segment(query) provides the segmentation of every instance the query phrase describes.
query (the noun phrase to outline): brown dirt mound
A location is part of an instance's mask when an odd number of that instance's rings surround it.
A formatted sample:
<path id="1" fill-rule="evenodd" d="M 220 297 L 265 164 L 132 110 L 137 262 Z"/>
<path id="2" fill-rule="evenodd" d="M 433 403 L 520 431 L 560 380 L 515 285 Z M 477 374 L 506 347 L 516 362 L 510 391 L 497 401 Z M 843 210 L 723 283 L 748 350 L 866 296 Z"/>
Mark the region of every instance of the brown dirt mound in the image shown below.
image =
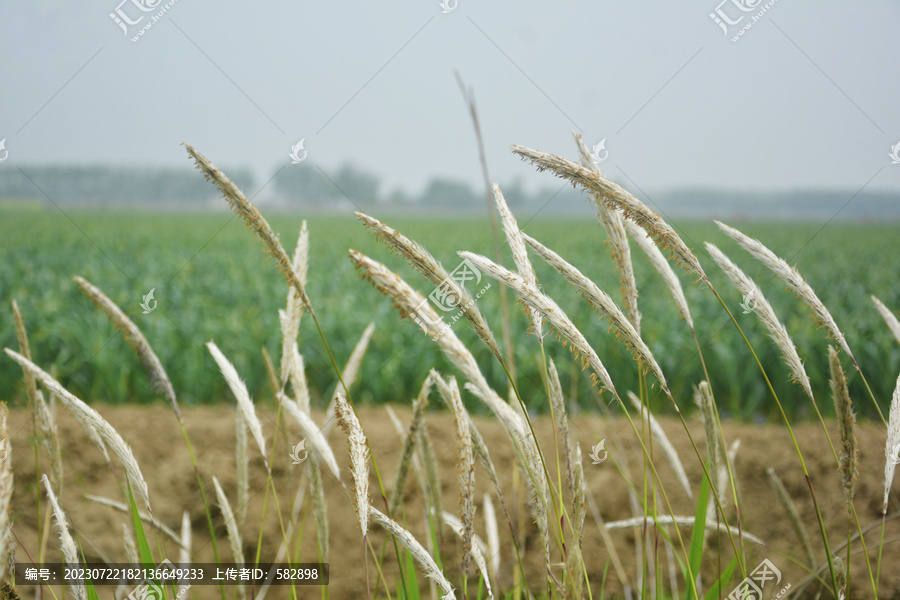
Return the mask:
<path id="1" fill-rule="evenodd" d="M 805 563 L 805 554 L 764 474 L 767 467 L 775 468 L 799 508 L 817 561 L 826 559 L 809 490 L 786 430 L 778 426 L 725 423 L 726 440 L 741 440 L 736 463 L 743 529 L 765 540 L 768 547 L 749 545 L 749 567 L 767 557 L 782 573 L 781 586 L 790 583 L 794 592 L 808 575 L 793 562 Z M 183 510 L 191 515 L 195 561 L 213 562 L 213 554 L 197 485 L 184 442 L 171 411 L 166 407 L 102 406 L 96 407 L 132 447 L 148 483 L 154 516 L 162 523 L 179 531 Z M 66 468 L 62 502 L 88 560 L 125 562 L 122 527 L 127 516 L 84 499 L 86 493 L 123 500 L 114 476 L 80 426 L 63 407 L 57 412 Z M 627 464 L 639 491 L 643 486 L 640 457 L 624 420 L 579 415 L 572 420 L 571 431 L 585 452 L 585 477 L 604 521 L 632 518 L 627 481 L 615 466 Z M 330 598 L 364 598 L 367 576 L 374 587 L 376 575 L 371 555 L 366 559 L 352 504 L 340 483 L 325 473 L 330 527 Z M 208 494 L 214 494 L 210 476 L 217 475 L 233 506 L 236 502 L 234 406 L 185 408 L 184 417 Z M 35 476 L 29 411 L 15 410 L 10 417 L 11 452 L 16 480 L 12 514 L 19 562 L 36 559 L 39 545 L 35 506 Z M 839 477 L 820 425 L 804 424 L 795 428 L 831 543 L 835 546 L 846 541 L 847 516 Z M 544 589 L 540 539 L 525 510 L 527 498 L 515 496 L 512 483 L 514 464 L 511 448 L 495 419 L 475 418 L 499 472 L 507 505 L 513 513 L 513 528 L 525 530 L 525 564 L 530 587 L 537 595 Z M 856 504 L 863 527 L 881 521 L 885 428 L 868 424 L 859 429 L 860 471 Z M 275 413 L 270 406 L 257 409 L 264 426 L 281 513 L 287 518 L 298 487 L 304 484 L 304 465 L 291 465 L 288 446 L 301 440 L 299 429 L 290 424 L 279 429 L 274 450 Z M 426 421 L 440 465 L 444 508 L 457 511 L 456 447 L 452 417 L 444 412 L 428 413 Z M 392 483 L 399 451 L 398 438 L 384 408 L 362 408 L 359 413 L 386 488 Z M 245 557 L 256 557 L 266 484 L 263 462 L 250 437 L 251 499 L 243 532 Z M 900 521 L 887 522 L 879 597 L 900 599 Z M 589 509 L 585 529 L 583 553 L 596 599 L 609 553 L 598 532 L 598 525 Z M 501 522 L 501 591 L 510 589 L 515 560 L 503 511 L 479 465 L 476 472 L 478 497 L 490 492 Z M 679 421 L 661 421 L 681 457 L 696 493 L 701 476 L 697 459 Z M 426 536 L 419 484 L 410 479 L 405 495 L 405 514 L 399 517 L 424 545 Z M 695 509 L 661 455 L 656 462 L 676 515 L 693 515 Z M 261 560 L 273 561 L 282 538 L 270 495 L 262 535 Z M 306 502 L 295 541 L 305 560 L 316 561 L 315 527 Z M 727 564 L 732 549 L 728 537 L 712 535 L 705 556 L 708 583 L 719 564 Z M 635 569 L 634 531 L 615 531 L 611 536 L 633 586 Z M 444 529 L 442 554 L 450 580 L 458 586 L 459 545 L 453 532 Z M 873 597 L 861 554 L 854 555 L 849 598 Z M 347 487 L 352 484 L 346 468 L 346 440 L 337 427 L 330 437 Z M 533 423 L 543 448 L 553 448 L 553 430 L 548 418 L 537 418 Z M 587 457 L 591 445 L 606 437 L 611 459 L 594 466 Z M 222 560 L 232 561 L 221 515 L 213 509 Z M 393 596 L 397 580 L 393 549 L 388 545 L 384 571 Z M 49 536 L 46 560 L 60 560 L 56 527 Z M 877 526 L 865 536 L 873 563 L 881 528 Z M 610 566 L 606 594 L 621 595 L 622 586 Z M 213 586 L 193 587 L 190 597 L 217 597 Z M 383 508 L 378 484 L 373 475 L 370 488 L 375 506 Z M 691 433 L 702 449 L 702 426 L 691 421 Z M 381 549 L 383 535 L 374 529 L 368 534 L 376 550 Z M 288 598 L 287 588 L 273 588 L 267 598 Z M 667 557 L 659 543 L 660 563 L 668 580 Z M 480 505 L 476 518 L 476 532 L 485 532 Z M 319 589 L 303 589 L 299 597 L 320 597 Z M 394 407 L 403 422 L 409 421 L 408 408 Z M 550 451 L 546 458 L 555 480 L 555 460 Z M 896 482 L 890 512 L 898 510 Z M 725 509 L 734 522 L 733 501 Z M 177 557 L 177 548 L 169 543 L 170 556 Z M 691 531 L 681 529 L 687 545 Z M 325 416 L 320 412 L 313 415 L 319 424 Z M 112 598 L 112 586 L 100 590 Z M 48 464 L 42 449 L 42 469 Z"/>

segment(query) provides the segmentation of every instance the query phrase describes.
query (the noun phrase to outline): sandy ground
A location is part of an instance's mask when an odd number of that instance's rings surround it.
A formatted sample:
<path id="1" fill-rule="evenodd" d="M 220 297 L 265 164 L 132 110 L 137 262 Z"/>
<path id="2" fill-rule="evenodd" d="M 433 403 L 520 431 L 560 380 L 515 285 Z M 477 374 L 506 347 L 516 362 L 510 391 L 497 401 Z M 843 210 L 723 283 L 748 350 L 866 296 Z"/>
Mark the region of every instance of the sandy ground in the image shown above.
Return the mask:
<path id="1" fill-rule="evenodd" d="M 774 466 L 797 505 L 817 561 L 826 559 L 809 490 L 787 432 L 783 427 L 725 423 L 727 441 L 741 440 L 736 463 L 743 529 L 765 540 L 768 547 L 749 544 L 749 567 L 767 559 L 782 572 L 779 588 L 767 589 L 766 599 L 788 583 L 795 592 L 807 575 L 795 562 L 804 563 L 805 554 L 765 476 L 765 469 Z M 122 407 L 100 405 L 98 409 L 131 446 L 148 482 L 154 517 L 164 524 L 179 531 L 183 511 L 190 512 L 195 562 L 213 562 L 213 553 L 196 481 L 183 438 L 171 411 L 166 406 Z M 127 562 L 123 545 L 125 515 L 84 499 L 87 493 L 123 500 L 115 476 L 79 424 L 60 406 L 58 418 L 65 467 L 63 504 L 88 560 Z M 627 479 L 616 467 L 627 468 L 638 489 L 643 485 L 639 456 L 625 421 L 578 415 L 570 428 L 586 453 L 585 477 L 602 519 L 609 522 L 634 516 L 629 505 Z M 366 561 L 352 503 L 340 482 L 327 474 L 325 480 L 330 528 L 330 598 L 365 598 L 366 577 L 375 585 L 374 560 Z M 213 494 L 212 474 L 218 477 L 233 506 L 236 502 L 234 407 L 185 408 L 184 417 L 208 494 Z M 37 557 L 39 545 L 35 506 L 35 474 L 29 413 L 17 409 L 10 416 L 11 455 L 16 479 L 12 510 L 19 562 Z M 820 425 L 806 424 L 795 428 L 831 543 L 836 546 L 847 540 L 847 517 L 839 477 Z M 514 495 L 512 451 L 501 429 L 493 419 L 475 418 L 499 472 L 506 502 L 513 515 L 513 529 L 524 530 L 526 571 L 533 591 L 543 590 L 542 554 L 537 530 L 525 514 L 526 497 Z M 862 526 L 880 523 L 885 437 L 884 428 L 866 424 L 859 432 L 860 470 L 856 504 Z M 279 505 L 286 519 L 298 489 L 305 486 L 304 464 L 291 465 L 288 446 L 301 440 L 298 427 L 280 427 L 274 449 L 275 413 L 270 407 L 260 409 Z M 429 412 L 426 420 L 440 466 L 444 508 L 456 513 L 458 498 L 453 420 L 444 412 Z M 361 409 L 360 415 L 388 493 L 397 465 L 399 443 L 384 407 Z M 256 555 L 266 493 L 265 467 L 251 436 L 250 503 L 243 531 L 243 551 L 248 560 Z M 879 597 L 900 599 L 900 519 L 887 523 Z M 584 536 L 583 554 L 597 599 L 604 568 L 611 556 L 600 536 L 597 522 L 589 509 Z M 699 490 L 700 472 L 693 449 L 679 421 L 669 419 L 662 421 L 685 465 L 694 489 Z M 655 461 L 676 515 L 693 515 L 693 503 L 678 484 L 668 463 L 661 456 Z M 495 584 L 502 592 L 510 588 L 515 558 L 510 541 L 510 528 L 494 493 L 501 534 L 501 577 Z M 425 544 L 426 537 L 419 484 L 412 478 L 405 493 L 405 520 L 410 531 Z M 282 539 L 270 492 L 262 534 L 261 560 L 273 561 Z M 315 531 L 311 513 L 305 507 L 293 542 L 305 560 L 316 561 Z M 632 585 L 635 571 L 634 530 L 612 531 L 612 539 Z M 704 557 L 708 583 L 720 560 L 727 564 L 732 550 L 728 536 L 712 536 Z M 452 583 L 459 586 L 459 542 L 447 528 L 443 532 L 442 554 Z M 873 598 L 861 553 L 852 561 L 850 598 Z M 344 434 L 336 426 L 330 437 L 346 485 L 350 487 Z M 587 457 L 591 445 L 605 437 L 611 458 L 595 466 Z M 553 432 L 549 419 L 535 419 L 535 428 L 543 448 L 553 448 Z M 214 515 L 222 560 L 231 560 L 223 519 L 216 507 Z M 384 562 L 387 581 L 393 596 L 397 570 L 391 546 Z M 55 527 L 47 543 L 47 560 L 61 560 Z M 214 586 L 194 586 L 189 598 L 216 598 Z M 620 596 L 622 585 L 610 566 L 606 593 Z M 492 489 L 480 465 L 476 470 L 478 497 Z M 900 477 L 895 483 L 889 513 L 900 510 Z M 703 453 L 702 426 L 692 419 L 689 426 Z M 374 504 L 383 508 L 378 483 L 372 474 L 371 491 Z M 865 537 L 869 548 L 876 546 L 881 527 L 876 527 Z M 376 525 L 369 537 L 378 552 L 383 536 Z M 319 588 L 303 588 L 299 598 L 322 597 Z M 273 588 L 267 598 L 288 598 L 288 588 Z M 483 511 L 479 506 L 475 530 L 484 537 Z M 658 545 L 664 577 L 669 578 L 663 543 Z M 406 407 L 394 407 L 403 422 L 411 415 Z M 112 598 L 114 587 L 103 587 L 100 598 Z M 734 502 L 729 500 L 726 510 L 734 522 Z M 34 588 L 21 588 L 24 598 L 31 598 Z M 167 552 L 177 558 L 177 548 L 170 541 Z M 320 424 L 325 416 L 320 412 L 313 415 Z M 686 545 L 691 531 L 682 528 Z M 48 464 L 42 450 L 42 469 Z M 562 560 L 558 549 L 553 560 Z"/>

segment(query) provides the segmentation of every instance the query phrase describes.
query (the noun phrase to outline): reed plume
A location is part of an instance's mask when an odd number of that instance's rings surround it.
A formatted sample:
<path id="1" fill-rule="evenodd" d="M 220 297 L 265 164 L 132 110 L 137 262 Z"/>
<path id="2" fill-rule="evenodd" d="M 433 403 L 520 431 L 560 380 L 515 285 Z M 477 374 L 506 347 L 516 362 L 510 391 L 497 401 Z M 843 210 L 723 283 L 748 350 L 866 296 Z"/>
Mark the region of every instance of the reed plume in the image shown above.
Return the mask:
<path id="1" fill-rule="evenodd" d="M 92 439 L 101 441 L 101 448 L 105 449 L 105 445 L 109 446 L 123 464 L 129 482 L 133 489 L 141 498 L 150 512 L 150 504 L 148 487 L 130 447 L 113 427 L 101 417 L 99 413 L 69 392 L 51 376 L 29 360 L 7 347 L 4 351 L 24 369 L 28 370 L 45 389 L 59 398 L 88 432 L 93 434 Z"/>
<path id="2" fill-rule="evenodd" d="M 883 514 L 887 513 L 889 495 L 891 488 L 897 463 L 900 463 L 900 377 L 898 377 L 890 408 L 885 449 L 884 489 L 883 510 Z"/>
<path id="3" fill-rule="evenodd" d="M 590 366 L 594 372 L 594 382 L 599 381 L 602 386 L 617 396 L 612 380 L 596 353 L 581 333 L 552 298 L 540 292 L 516 274 L 482 256 L 468 252 L 459 252 L 460 256 L 467 259 L 485 274 L 501 282 L 515 292 L 522 302 L 539 310 L 559 333 L 571 344 L 572 350 L 582 361 L 583 366 Z"/>
<path id="4" fill-rule="evenodd" d="M 278 237 L 256 207 L 250 202 L 236 185 L 221 171 L 203 155 L 198 152 L 189 144 L 185 142 L 184 145 L 196 166 L 203 173 L 205 178 L 216 186 L 221 192 L 231 208 L 244 222 L 248 228 L 254 230 L 259 240 L 263 243 L 265 252 L 273 258 L 279 271 L 298 292 L 302 306 L 313 315 L 312 306 L 303 285 L 294 270 L 293 266 Z"/>
<path id="5" fill-rule="evenodd" d="M 739 268 L 722 252 L 714 245 L 707 242 L 706 247 L 711 256 L 731 281 L 735 287 L 743 296 L 745 303 L 751 305 L 757 318 L 767 329 L 771 338 L 782 353 L 784 361 L 788 365 L 792 380 L 801 387 L 815 406 L 815 401 L 808 376 L 798 354 L 797 350 L 786 329 L 777 317 L 773 309 L 755 282 Z"/>
<path id="6" fill-rule="evenodd" d="M 469 556 L 472 551 L 472 539 L 474 535 L 475 500 L 475 460 L 471 433 L 469 427 L 470 418 L 463 404 L 455 378 L 451 377 L 445 382 L 436 372 L 432 371 L 435 382 L 444 402 L 450 407 L 453 414 L 456 431 L 457 451 L 458 456 L 457 469 L 458 480 L 460 485 L 460 536 L 463 542 L 463 556 L 461 564 L 461 571 L 464 577 L 468 571 L 468 562 Z"/>
<path id="7" fill-rule="evenodd" d="M 105 313 L 110 321 L 121 334 L 127 343 L 138 356 L 149 377 L 152 389 L 156 392 L 164 395 L 178 418 L 181 422 L 181 414 L 174 389 L 159 359 L 141 331 L 115 303 L 98 288 L 79 275 L 73 278 L 84 295 L 91 299 L 98 308 Z"/>
<path id="8" fill-rule="evenodd" d="M 520 277 L 530 285 L 537 289 L 538 285 L 535 273 L 527 254 L 526 246 L 516 220 L 506 202 L 498 185 L 495 182 L 492 186 L 492 192 L 497 210 L 500 217 L 517 271 Z M 529 305 L 528 309 L 535 333 L 541 344 L 543 343 L 542 326 L 542 320 L 541 313 Z"/>
<path id="9" fill-rule="evenodd" d="M 410 265 L 438 288 L 447 297 L 456 300 L 456 305 L 494 356 L 503 363 L 503 358 L 492 332 L 468 290 L 459 284 L 423 246 L 382 222 L 361 212 L 354 213 L 375 235 L 381 241 L 390 249 L 397 252 L 407 260 Z"/>
<path id="10" fill-rule="evenodd" d="M 818 297 L 815 292 L 798 271 L 757 240 L 746 235 L 738 230 L 718 221 L 715 221 L 721 230 L 739 244 L 755 258 L 762 263 L 787 284 L 790 289 L 812 310 L 817 322 L 828 330 L 833 338 L 848 355 L 853 359 L 853 355 L 847 343 L 844 335 L 838 327 L 829 311 Z"/>
<path id="11" fill-rule="evenodd" d="M 69 531 L 69 527 L 64 513 L 50 485 L 49 480 L 45 473 L 41 478 L 45 488 L 59 532 L 62 553 L 67 566 L 70 568 L 78 568 L 80 563 L 76 544 Z M 86 588 L 82 580 L 78 583 L 72 584 L 70 587 L 76 600 L 87 600 L 87 595 Z"/>
<path id="12" fill-rule="evenodd" d="M 588 192 L 602 199 L 603 204 L 612 210 L 620 210 L 623 216 L 643 228 L 656 242 L 659 247 L 667 249 L 673 254 L 680 265 L 709 285 L 708 280 L 697 258 L 672 228 L 657 214 L 619 185 L 592 171 L 578 164 L 555 155 L 512 144 L 512 152 L 533 164 L 541 171 L 549 169 L 559 177 L 567 179 L 574 185 L 580 186 Z"/>
<path id="13" fill-rule="evenodd" d="M 364 539 L 368 530 L 368 519 L 370 514 L 369 497 L 369 468 L 368 464 L 369 452 L 368 443 L 360 423 L 350 404 L 343 395 L 339 394 L 335 406 L 336 417 L 341 428 L 347 436 L 351 466 L 350 470 L 353 479 L 355 492 L 355 499 L 358 521 Z"/>
<path id="14" fill-rule="evenodd" d="M 315 423 L 309 415 L 299 410 L 296 405 L 282 394 L 278 394 L 277 398 L 283 409 L 299 426 L 315 462 L 324 464 L 336 478 L 340 480 L 340 471 L 334 454 L 323 432 Z"/>
<path id="15" fill-rule="evenodd" d="M 845 374 L 841 366 L 839 355 L 833 346 L 829 346 L 829 362 L 831 378 L 830 382 L 841 443 L 841 451 L 839 459 L 839 465 L 845 497 L 848 504 L 852 503 L 855 492 L 855 485 L 858 474 L 858 455 L 856 433 L 856 420 Z"/>
<path id="16" fill-rule="evenodd" d="M 597 309 L 616 331 L 617 338 L 621 340 L 632 352 L 638 364 L 648 369 L 657 379 L 668 395 L 670 395 L 664 375 L 655 358 L 632 324 L 625 316 L 609 295 L 604 292 L 591 280 L 585 276 L 576 268 L 561 257 L 556 253 L 529 236 L 525 235 L 525 239 L 535 252 L 558 272 L 584 296 L 593 307 Z"/>
<path id="17" fill-rule="evenodd" d="M 422 424 L 423 412 L 428 403 L 428 395 L 434 376 L 430 372 L 412 406 L 412 418 L 406 430 L 402 432 L 402 439 L 397 471 L 389 500 L 389 514 L 396 514 L 400 507 L 409 471 L 409 467 L 415 456 L 416 443 L 418 439 L 418 430 Z"/>
<path id="18" fill-rule="evenodd" d="M 14 550 L 12 546 L 12 531 L 9 514 L 14 487 L 11 450 L 8 428 L 8 411 L 6 402 L 0 402 L 0 440 L 3 447 L 4 457 L 0 465 L 0 557 L 7 557 L 8 553 Z M 5 561 L 0 560 L 0 581 L 4 580 L 7 568 Z"/>
<path id="19" fill-rule="evenodd" d="M 232 363 L 227 359 L 214 342 L 210 341 L 206 344 L 228 385 L 236 399 L 238 408 L 242 412 L 243 419 L 255 441 L 268 468 L 268 463 L 265 440 L 261 424 L 256 413 L 254 405 L 244 382 L 240 377 Z"/>
<path id="20" fill-rule="evenodd" d="M 900 321 L 874 294 L 871 298 L 877 309 L 897 342 L 900 343 Z"/>
<path id="21" fill-rule="evenodd" d="M 683 290 L 680 280 L 659 248 L 645 230 L 633 222 L 626 219 L 624 223 L 626 230 L 637 245 L 644 253 L 652 266 L 662 278 L 665 285 L 672 296 L 681 317 L 688 323 L 689 327 L 693 330 L 693 321 Z"/>
<path id="22" fill-rule="evenodd" d="M 437 584 L 442 591 L 441 600 L 456 600 L 454 590 L 451 585 L 433 559 L 417 540 L 413 537 L 411 533 L 375 508 L 370 506 L 367 514 L 406 548 L 420 567 L 426 577 Z"/>
<path id="23" fill-rule="evenodd" d="M 679 482 L 684 489 L 689 498 L 693 498 L 693 494 L 681 459 L 662 427 L 657 420 L 649 410 L 635 394 L 629 391 L 627 395 L 635 409 L 641 414 L 643 419 L 648 423 L 650 431 L 656 440 L 672 468 Z M 707 419 L 704 413 L 704 422 Z"/>
<path id="24" fill-rule="evenodd" d="M 619 277 L 621 291 L 626 312 L 631 323 L 636 331 L 640 334 L 641 328 L 641 316 L 638 306 L 638 292 L 631 257 L 631 252 L 625 226 L 625 221 L 620 211 L 609 209 L 604 202 L 603 197 L 599 197 L 594 193 L 590 193 L 598 210 L 598 217 L 607 235 L 606 244 Z M 590 152 L 584 142 L 580 133 L 572 132 L 579 150 L 582 166 L 598 174 L 603 175 L 598 166 L 594 161 Z"/>

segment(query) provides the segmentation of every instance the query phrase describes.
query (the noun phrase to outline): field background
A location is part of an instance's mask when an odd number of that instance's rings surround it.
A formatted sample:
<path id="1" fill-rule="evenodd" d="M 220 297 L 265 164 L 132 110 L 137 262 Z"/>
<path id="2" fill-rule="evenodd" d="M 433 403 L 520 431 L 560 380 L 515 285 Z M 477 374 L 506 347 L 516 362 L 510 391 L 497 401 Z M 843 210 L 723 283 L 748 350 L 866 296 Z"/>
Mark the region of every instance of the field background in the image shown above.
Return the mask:
<path id="1" fill-rule="evenodd" d="M 277 310 L 285 305 L 286 285 L 240 221 L 227 212 L 197 213 L 28 209 L 0 207 L 0 237 L 3 241 L 3 259 L 0 263 L 0 346 L 16 347 L 9 302 L 18 301 L 30 335 L 34 360 L 46 368 L 53 365 L 61 382 L 87 402 L 148 403 L 156 400 L 139 363 L 103 315 L 77 289 L 71 276 L 81 275 L 102 289 L 139 325 L 165 365 L 183 405 L 233 401 L 203 343 L 213 339 L 238 368 L 257 402 L 272 402 L 259 349 L 266 347 L 276 364 L 281 354 Z M 390 310 L 390 302 L 357 277 L 345 252 L 352 247 L 386 263 L 426 296 L 434 287 L 392 254 L 352 217 L 316 216 L 308 218 L 311 245 L 308 291 L 339 365 L 345 361 L 368 322 L 377 326 L 353 396 L 361 403 L 408 403 L 431 367 L 453 373 L 451 365 L 419 329 Z M 885 411 L 900 364 L 900 352 L 868 297 L 873 293 L 894 310 L 900 305 L 900 256 L 894 250 L 900 235 L 898 224 L 856 223 L 731 223 L 796 265 L 835 316 Z M 803 305 L 761 266 L 709 223 L 677 223 L 678 232 L 695 251 L 752 342 L 792 417 L 803 418 L 812 412 L 752 314 L 742 314 L 739 296 L 702 249 L 702 241 L 713 241 L 757 281 L 794 338 L 824 413 L 832 414 L 828 392 L 825 331 L 816 329 Z M 777 415 L 758 370 L 713 295 L 682 278 L 723 415 L 752 420 L 773 420 Z M 644 338 L 660 363 L 681 406 L 692 406 L 691 386 L 703 378 L 688 327 L 681 322 L 666 289 L 638 249 L 633 247 Z M 604 232 L 595 220 L 530 219 L 530 215 L 518 214 L 520 227 L 574 264 L 619 302 L 618 281 L 603 242 Z M 620 390 L 638 389 L 634 362 L 590 308 L 565 281 L 537 258 L 533 258 L 539 281 L 593 344 Z M 408 218 L 375 214 L 424 246 L 451 271 L 459 261 L 454 251 L 464 249 L 494 256 L 489 218 Z M 511 307 L 512 328 L 520 388 L 531 408 L 542 410 L 538 343 L 526 333 L 527 319 L 519 307 Z M 336 381 L 313 324 L 304 318 L 300 338 L 314 405 L 322 408 Z M 565 348 L 544 327 L 548 354 L 558 361 L 564 388 L 581 408 L 596 407 L 597 397 Z M 473 352 L 493 387 L 505 390 L 505 374 L 465 323 L 459 321 L 453 328 Z M 7 360 L 0 372 L 0 390 L 17 405 L 24 402 L 20 370 Z M 499 341 L 502 333 L 499 284 L 495 282 L 479 304 Z M 291 252 L 302 220 L 299 215 L 266 215 Z M 860 412 L 875 414 L 854 371 L 847 372 Z M 139 302 L 152 287 L 158 306 L 151 314 L 142 314 Z M 671 408 L 657 396 L 655 410 L 665 412 Z M 476 413 L 480 407 L 469 397 L 466 402 Z M 504 265 L 513 264 L 504 246 Z"/>

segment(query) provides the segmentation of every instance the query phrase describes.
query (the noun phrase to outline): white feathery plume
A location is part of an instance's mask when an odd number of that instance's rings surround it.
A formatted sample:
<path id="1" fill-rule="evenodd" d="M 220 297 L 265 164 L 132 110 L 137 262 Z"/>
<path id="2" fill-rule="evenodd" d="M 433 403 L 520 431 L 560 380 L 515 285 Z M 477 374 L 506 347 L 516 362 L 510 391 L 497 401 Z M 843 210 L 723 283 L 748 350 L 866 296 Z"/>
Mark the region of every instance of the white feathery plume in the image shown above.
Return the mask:
<path id="1" fill-rule="evenodd" d="M 150 505 L 148 488 L 137 462 L 130 447 L 113 427 L 101 417 L 99 413 L 69 392 L 51 376 L 35 364 L 18 353 L 7 348 L 5 352 L 25 369 L 33 375 L 49 393 L 55 394 L 76 417 L 86 430 L 97 432 L 91 439 L 100 439 L 112 449 L 123 465 L 129 482 L 136 494 L 139 495 L 150 512 Z"/>
<path id="2" fill-rule="evenodd" d="M 650 431 L 656 439 L 663 452 L 674 471 L 679 482 L 685 490 L 689 498 L 693 498 L 692 490 L 680 457 L 668 438 L 664 430 L 657 420 L 634 393 L 629 391 L 627 395 L 632 404 L 642 415 L 649 424 Z"/>
<path id="3" fill-rule="evenodd" d="M 900 322 L 896 316 L 874 295 L 871 297 L 874 304 L 896 340 L 900 344 Z"/>
<path id="4" fill-rule="evenodd" d="M 407 549 L 418 564 L 427 578 L 433 581 L 440 587 L 443 594 L 440 600 L 455 600 L 456 596 L 450 583 L 440 570 L 432 557 L 418 541 L 409 532 L 394 521 L 373 507 L 368 507 L 368 514 L 371 518 L 388 532 Z"/>
<path id="5" fill-rule="evenodd" d="M 494 599 L 490 581 L 490 576 L 485 556 L 487 549 L 486 543 L 476 535 L 473 535 L 474 544 L 470 544 L 469 552 L 468 553 L 474 560 L 484 580 L 488 598 Z M 465 528 L 462 522 L 454 515 L 448 512 L 444 511 L 442 515 L 444 521 L 457 535 L 465 540 Z"/>
<path id="6" fill-rule="evenodd" d="M 613 522 L 609 522 L 605 524 L 606 530 L 611 530 L 626 529 L 634 527 L 645 527 L 648 521 L 653 522 L 659 526 L 674 525 L 681 527 L 693 527 L 696 519 L 692 516 L 675 516 L 661 515 L 657 517 L 649 515 L 647 516 L 641 516 Z M 726 527 L 725 524 L 706 521 L 706 530 L 712 531 L 729 532 L 735 535 L 740 535 L 747 540 L 760 545 L 765 545 L 764 541 L 758 537 L 735 527 Z"/>
<path id="7" fill-rule="evenodd" d="M 660 247 L 670 250 L 685 269 L 695 274 L 703 281 L 709 282 L 697 258 L 671 226 L 656 213 L 622 187 L 601 175 L 567 159 L 551 154 L 516 145 L 511 145 L 512 152 L 529 161 L 540 170 L 551 169 L 557 176 L 567 179 L 574 185 L 578 185 L 593 194 L 595 198 L 601 198 L 604 205 L 611 209 L 620 210 L 625 218 L 631 220 L 647 231 Z"/>
<path id="8" fill-rule="evenodd" d="M 509 208 L 498 185 L 495 183 L 491 186 L 497 210 L 502 222 L 504 230 L 519 276 L 536 289 L 538 286 L 536 276 L 532 265 L 528 258 L 525 244 L 516 220 Z M 542 326 L 542 320 L 540 312 L 529 306 L 529 310 L 535 334 L 543 344 Z"/>
<path id="9" fill-rule="evenodd" d="M 609 295 L 604 292 L 591 280 L 555 252 L 529 236 L 523 234 L 524 238 L 536 253 L 558 272 L 566 278 L 588 301 L 591 305 L 598 309 L 601 313 L 618 332 L 617 337 L 623 341 L 633 353 L 640 364 L 644 365 L 657 378 L 664 389 L 668 392 L 667 384 L 662 371 L 651 352 L 632 324 L 615 303 Z"/>
<path id="10" fill-rule="evenodd" d="M 611 378 L 596 353 L 581 333 L 552 298 L 542 293 L 526 282 L 518 275 L 480 255 L 469 252 L 458 252 L 460 256 L 467 259 L 481 271 L 512 289 L 524 303 L 539 310 L 559 333 L 571 344 L 574 351 L 580 356 L 582 363 L 590 365 L 594 372 L 594 377 L 608 390 L 617 395 Z"/>
<path id="11" fill-rule="evenodd" d="M 853 359 L 853 355 L 842 332 L 838 327 L 829 311 L 818 297 L 815 292 L 798 271 L 757 240 L 746 235 L 738 230 L 715 220 L 721 230 L 737 242 L 755 258 L 761 262 L 788 285 L 812 311 L 819 323 L 827 328 L 834 339 L 847 354 Z"/>
<path id="12" fill-rule="evenodd" d="M 778 347 L 791 373 L 791 379 L 801 387 L 809 398 L 815 403 L 810 381 L 796 349 L 784 325 L 780 322 L 771 306 L 755 282 L 739 268 L 722 252 L 714 245 L 707 241 L 706 248 L 712 257 L 746 300 L 745 301 L 753 304 L 753 311 L 761 323 L 766 327 L 772 339 Z"/>
<path id="13" fill-rule="evenodd" d="M 351 474 L 353 478 L 356 495 L 355 500 L 359 525 L 364 538 L 368 531 L 368 518 L 370 514 L 369 490 L 369 468 L 368 464 L 369 454 L 368 443 L 360 423 L 348 401 L 342 395 L 338 394 L 335 409 L 336 416 L 339 424 L 348 438 L 349 452 L 351 463 Z"/>
<path id="14" fill-rule="evenodd" d="M 278 394 L 277 397 L 283 408 L 298 424 L 307 441 L 309 449 L 317 463 L 324 463 L 337 479 L 341 479 L 339 469 L 335 456 L 325 436 L 309 415 L 299 410 L 296 405 L 282 394 Z"/>
<path id="15" fill-rule="evenodd" d="M 675 302 L 677 308 L 683 319 L 687 321 L 689 327 L 693 329 L 693 321 L 683 290 L 680 280 L 670 264 L 656 244 L 644 229 L 627 219 L 624 224 L 627 231 L 636 244 L 644 253 L 653 267 L 662 278 L 664 283 L 669 290 Z"/>
<path id="16" fill-rule="evenodd" d="M 220 370 L 237 401 L 238 408 L 242 413 L 245 422 L 260 450 L 263 458 L 268 467 L 265 441 L 262 430 L 261 424 L 256 414 L 254 405 L 251 399 L 245 383 L 240 377 L 232 363 L 227 359 L 213 341 L 207 342 L 207 347 L 218 365 Z"/>
<path id="17" fill-rule="evenodd" d="M 233 512 L 226 496 L 217 478 L 213 475 L 213 481 L 217 498 L 217 502 L 222 514 L 235 562 L 239 567 L 243 567 L 245 563 L 242 546 L 242 538 Z M 244 594 L 244 584 L 238 583 L 237 587 L 242 597 Z"/>
<path id="18" fill-rule="evenodd" d="M 638 306 L 638 292 L 631 257 L 630 248 L 624 224 L 625 220 L 619 210 L 611 209 L 604 204 L 603 198 L 592 194 L 598 213 L 599 219 L 607 234 L 607 244 L 615 266 L 619 274 L 620 283 L 624 304 L 631 323 L 639 334 L 641 316 Z M 581 134 L 572 131 L 581 157 L 581 164 L 586 168 L 598 174 L 602 173 L 584 142 Z"/>
<path id="19" fill-rule="evenodd" d="M 67 566 L 74 568 L 79 566 L 79 562 L 77 547 L 69 531 L 67 521 L 65 516 L 50 485 L 49 479 L 44 473 L 42 479 L 60 534 L 61 550 Z M 86 600 L 87 596 L 85 586 L 82 582 L 69 586 L 77 600 Z"/>
<path id="20" fill-rule="evenodd" d="M 484 510 L 485 527 L 487 538 L 487 552 L 490 563 L 491 570 L 495 580 L 499 578 L 500 570 L 500 553 L 499 530 L 495 510 L 489 494 L 485 493 L 483 502 Z"/>
<path id="21" fill-rule="evenodd" d="M 883 510 L 883 514 L 886 514 L 888 506 L 888 500 L 897 464 L 900 463 L 900 377 L 898 377 L 897 383 L 894 391 L 890 408 L 885 451 L 884 491 Z"/>

